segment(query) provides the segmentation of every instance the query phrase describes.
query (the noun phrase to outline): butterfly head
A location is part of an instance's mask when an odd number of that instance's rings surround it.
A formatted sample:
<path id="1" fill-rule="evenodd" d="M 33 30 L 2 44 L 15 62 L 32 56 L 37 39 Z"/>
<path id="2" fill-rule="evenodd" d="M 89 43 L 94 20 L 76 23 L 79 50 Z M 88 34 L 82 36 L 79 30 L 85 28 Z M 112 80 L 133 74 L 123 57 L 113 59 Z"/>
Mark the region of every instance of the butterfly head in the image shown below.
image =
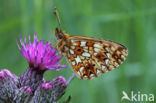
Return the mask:
<path id="1" fill-rule="evenodd" d="M 55 36 L 57 39 L 61 39 L 64 38 L 64 33 L 61 29 L 57 28 L 55 30 Z"/>

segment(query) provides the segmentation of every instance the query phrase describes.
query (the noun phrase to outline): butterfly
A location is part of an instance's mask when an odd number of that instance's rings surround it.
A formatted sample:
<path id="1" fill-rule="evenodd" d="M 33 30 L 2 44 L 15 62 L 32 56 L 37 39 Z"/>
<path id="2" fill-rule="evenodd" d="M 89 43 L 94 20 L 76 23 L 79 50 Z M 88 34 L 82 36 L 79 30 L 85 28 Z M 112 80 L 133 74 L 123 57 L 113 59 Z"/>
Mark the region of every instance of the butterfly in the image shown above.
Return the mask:
<path id="1" fill-rule="evenodd" d="M 70 64 L 77 77 L 81 79 L 86 80 L 92 79 L 102 74 L 103 73 L 110 71 L 116 68 L 125 60 L 127 55 L 128 55 L 128 49 L 124 46 L 120 44 L 113 41 L 101 39 L 93 38 L 82 36 L 71 36 L 66 33 L 65 33 L 60 27 L 55 29 L 55 36 L 57 39 L 57 47 L 61 54 L 65 56 L 67 60 Z M 60 20 L 56 9 L 55 7 L 54 13 L 56 16 L 59 24 L 60 24 Z"/>

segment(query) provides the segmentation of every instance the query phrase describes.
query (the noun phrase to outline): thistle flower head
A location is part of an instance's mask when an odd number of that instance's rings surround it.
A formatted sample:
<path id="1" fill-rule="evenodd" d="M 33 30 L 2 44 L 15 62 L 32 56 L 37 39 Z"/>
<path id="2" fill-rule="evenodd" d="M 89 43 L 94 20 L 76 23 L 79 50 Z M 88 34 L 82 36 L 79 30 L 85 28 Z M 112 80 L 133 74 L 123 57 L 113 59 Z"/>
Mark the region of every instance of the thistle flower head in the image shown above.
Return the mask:
<path id="1" fill-rule="evenodd" d="M 18 77 L 14 74 L 8 70 L 6 69 L 2 70 L 0 72 L 0 91 L 1 89 L 0 94 L 0 101 L 1 99 L 8 100 L 8 98 L 13 99 L 13 95 L 15 94 L 15 91 L 13 90 L 17 89 L 17 85 L 19 84 Z M 1 100 L 0 102 L 1 103 Z"/>
<path id="2" fill-rule="evenodd" d="M 59 98 L 63 96 L 67 87 L 67 83 L 64 77 L 60 76 L 58 77 L 57 77 L 50 81 L 44 82 L 38 87 L 34 94 L 33 100 L 35 100 L 32 102 L 37 103 L 47 101 L 49 101 L 49 103 L 53 103 L 53 102 L 58 100 Z M 50 97 L 47 97 L 48 96 Z"/>
<path id="3" fill-rule="evenodd" d="M 30 67 L 37 68 L 39 68 L 41 70 L 48 70 L 46 69 L 56 70 L 56 71 L 61 69 L 57 69 L 59 68 L 63 68 L 67 67 L 65 65 L 61 65 L 58 63 L 59 61 L 62 57 L 62 55 L 57 55 L 56 51 L 57 49 L 52 47 L 50 42 L 43 43 L 45 42 L 42 40 L 38 40 L 37 36 L 37 32 L 36 34 L 35 32 L 34 37 L 33 43 L 31 43 L 30 36 L 29 34 L 29 40 L 27 44 L 26 36 L 24 42 L 21 37 L 20 39 L 21 47 L 20 47 L 18 43 L 17 43 L 20 50 L 22 54 L 28 62 Z"/>

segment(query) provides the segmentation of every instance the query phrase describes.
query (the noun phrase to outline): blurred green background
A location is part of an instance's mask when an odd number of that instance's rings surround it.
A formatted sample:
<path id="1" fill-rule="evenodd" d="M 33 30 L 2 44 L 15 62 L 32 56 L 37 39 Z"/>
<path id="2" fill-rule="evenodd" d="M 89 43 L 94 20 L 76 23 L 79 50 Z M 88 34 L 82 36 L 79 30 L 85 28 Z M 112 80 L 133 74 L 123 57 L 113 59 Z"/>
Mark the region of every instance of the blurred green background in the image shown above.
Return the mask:
<path id="1" fill-rule="evenodd" d="M 122 91 L 125 91 L 129 96 L 132 90 L 136 93 L 139 91 L 144 94 L 156 94 L 156 28 L 156 0 L 1 0 L 0 3 L 0 70 L 5 68 L 10 70 L 14 73 L 19 76 L 27 69 L 28 65 L 25 59 L 20 55 L 16 42 L 20 34 L 23 38 L 24 35 L 30 33 L 31 37 L 36 31 L 41 39 L 49 41 L 51 37 L 54 38 L 53 43 L 57 41 L 54 37 L 54 30 L 58 25 L 55 17 L 52 12 L 54 7 L 56 6 L 60 14 L 62 24 L 62 28 L 70 35 L 80 35 L 84 36 L 100 38 L 112 40 L 120 43 L 126 46 L 129 50 L 129 54 L 125 62 L 120 66 L 116 69 L 110 72 L 104 74 L 92 80 L 81 80 L 76 78 L 71 82 L 66 91 L 66 94 L 62 97 L 60 101 L 66 100 L 69 95 L 72 96 L 71 103 L 127 103 L 127 100 L 121 101 Z M 71 68 L 68 68 L 61 71 L 62 72 L 49 71 L 45 73 L 45 77 L 48 81 L 57 76 L 62 75 L 66 77 L 66 80 L 72 73 Z M 64 60 L 65 61 L 61 64 L 65 64 L 68 63 Z"/>

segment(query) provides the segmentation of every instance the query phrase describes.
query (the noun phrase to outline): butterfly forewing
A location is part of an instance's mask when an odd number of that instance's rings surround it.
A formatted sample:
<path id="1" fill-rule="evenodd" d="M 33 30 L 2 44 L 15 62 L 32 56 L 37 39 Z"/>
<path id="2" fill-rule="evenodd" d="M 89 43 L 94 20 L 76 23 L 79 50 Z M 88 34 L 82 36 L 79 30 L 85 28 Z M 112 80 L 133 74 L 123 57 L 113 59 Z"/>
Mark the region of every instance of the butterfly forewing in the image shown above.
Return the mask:
<path id="1" fill-rule="evenodd" d="M 77 76 L 82 79 L 91 79 L 98 76 L 103 73 L 111 70 L 119 66 L 125 59 L 128 54 L 128 50 L 122 45 L 112 41 L 85 37 L 79 36 L 69 36 L 64 43 L 63 47 L 61 48 L 64 48 L 64 52 L 63 50 L 62 53 L 63 54 L 67 57 L 67 59 L 72 66 L 73 69 Z"/>

